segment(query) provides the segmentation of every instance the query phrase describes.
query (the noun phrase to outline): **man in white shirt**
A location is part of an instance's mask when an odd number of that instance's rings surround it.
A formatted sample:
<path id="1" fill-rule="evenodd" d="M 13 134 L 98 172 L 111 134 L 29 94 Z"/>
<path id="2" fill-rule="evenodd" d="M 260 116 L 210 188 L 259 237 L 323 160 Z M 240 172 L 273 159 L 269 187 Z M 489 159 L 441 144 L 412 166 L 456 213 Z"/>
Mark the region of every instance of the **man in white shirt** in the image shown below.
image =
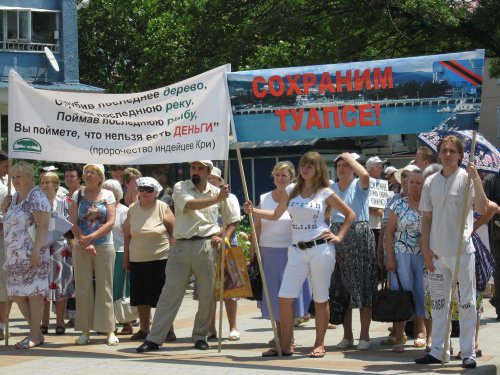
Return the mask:
<path id="1" fill-rule="evenodd" d="M 419 364 L 441 363 L 445 342 L 450 338 L 445 336 L 451 297 L 451 286 L 455 269 L 457 249 L 461 248 L 458 275 L 459 288 L 460 348 L 463 368 L 475 368 L 476 295 L 475 290 L 475 263 L 474 250 L 471 239 L 473 224 L 472 204 L 480 215 L 486 213 L 488 201 L 483 190 L 482 182 L 473 164 L 469 163 L 467 173 L 459 167 L 464 156 L 464 150 L 461 141 L 453 136 L 445 136 L 438 145 L 438 153 L 443 167 L 442 171 L 431 176 L 425 182 L 419 208 L 423 213 L 422 228 L 422 250 L 426 267 L 430 272 L 428 277 L 432 308 L 432 348 L 429 354 L 414 361 Z M 469 174 L 473 184 L 470 189 L 469 201 L 466 203 L 465 192 Z M 465 228 L 460 228 L 465 203 L 468 208 Z M 446 354 L 446 361 L 450 358 L 449 349 Z M 463 235 L 458 238 L 463 229 Z"/>

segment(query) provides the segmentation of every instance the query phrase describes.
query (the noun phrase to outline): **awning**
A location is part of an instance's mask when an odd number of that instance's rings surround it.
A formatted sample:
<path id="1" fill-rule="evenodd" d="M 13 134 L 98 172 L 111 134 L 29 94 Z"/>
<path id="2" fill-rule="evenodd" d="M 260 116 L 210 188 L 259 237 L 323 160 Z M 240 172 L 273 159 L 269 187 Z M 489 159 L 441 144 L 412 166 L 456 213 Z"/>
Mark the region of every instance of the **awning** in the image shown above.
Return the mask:
<path id="1" fill-rule="evenodd" d="M 270 148 L 286 147 L 297 146 L 311 146 L 318 142 L 321 138 L 315 138 L 313 139 L 298 140 L 278 141 L 280 140 L 274 141 L 270 141 L 248 142 L 239 142 L 240 149 L 247 149 Z M 234 139 L 230 139 L 229 148 L 232 150 L 236 149 L 236 143 Z"/>
<path id="2" fill-rule="evenodd" d="M 96 92 L 101 93 L 105 91 L 105 89 L 88 85 L 82 84 L 78 82 L 76 83 L 52 82 L 42 83 L 38 83 L 28 82 L 29 85 L 35 88 L 40 89 L 49 90 L 62 91 L 83 92 L 81 91 L 90 92 Z M 0 89 L 8 89 L 8 82 L 0 81 Z"/>

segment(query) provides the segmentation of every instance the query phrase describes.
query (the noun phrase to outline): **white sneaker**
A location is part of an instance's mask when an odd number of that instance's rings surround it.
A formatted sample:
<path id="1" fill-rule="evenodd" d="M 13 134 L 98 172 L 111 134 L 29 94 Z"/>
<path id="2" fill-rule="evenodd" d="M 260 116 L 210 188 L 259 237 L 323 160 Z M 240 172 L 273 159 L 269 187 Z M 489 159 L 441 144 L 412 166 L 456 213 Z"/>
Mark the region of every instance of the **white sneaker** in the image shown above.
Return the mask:
<path id="1" fill-rule="evenodd" d="M 228 338 L 229 341 L 236 341 L 240 340 L 240 333 L 238 331 L 234 330 L 232 330 Z"/>
<path id="2" fill-rule="evenodd" d="M 344 349 L 348 348 L 353 347 L 354 343 L 354 340 L 350 340 L 343 338 L 341 342 L 337 344 L 336 348 L 337 347 L 339 349 Z"/>
<path id="3" fill-rule="evenodd" d="M 107 338 L 107 345 L 110 346 L 115 346 L 119 343 L 119 339 L 116 337 L 114 333 L 110 334 L 109 334 Z"/>
<path id="4" fill-rule="evenodd" d="M 368 350 L 370 347 L 370 341 L 360 340 L 357 346 L 358 351 L 359 350 Z"/>

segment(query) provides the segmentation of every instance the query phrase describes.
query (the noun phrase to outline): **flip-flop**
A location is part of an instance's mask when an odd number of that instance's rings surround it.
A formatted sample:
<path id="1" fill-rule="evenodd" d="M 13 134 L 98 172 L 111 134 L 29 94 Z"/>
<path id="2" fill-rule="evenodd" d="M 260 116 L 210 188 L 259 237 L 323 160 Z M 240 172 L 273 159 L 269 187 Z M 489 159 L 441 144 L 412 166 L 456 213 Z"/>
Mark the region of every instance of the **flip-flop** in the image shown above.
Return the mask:
<path id="1" fill-rule="evenodd" d="M 262 353 L 262 357 L 279 357 L 279 354 L 277 350 L 272 348 L 267 351 Z M 283 352 L 282 350 L 282 356 L 292 356 L 293 354 L 293 352 Z"/>
<path id="2" fill-rule="evenodd" d="M 312 358 L 323 358 L 325 355 L 325 350 L 314 350 L 310 352 L 309 357 Z"/>

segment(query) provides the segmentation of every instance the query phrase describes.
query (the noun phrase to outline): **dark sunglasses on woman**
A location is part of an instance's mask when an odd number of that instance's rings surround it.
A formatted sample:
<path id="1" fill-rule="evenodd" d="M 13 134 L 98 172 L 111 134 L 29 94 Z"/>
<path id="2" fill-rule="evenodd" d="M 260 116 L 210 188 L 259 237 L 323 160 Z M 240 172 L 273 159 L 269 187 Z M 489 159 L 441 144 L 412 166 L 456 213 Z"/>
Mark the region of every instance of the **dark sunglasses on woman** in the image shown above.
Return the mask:
<path id="1" fill-rule="evenodd" d="M 141 192 L 152 193 L 154 192 L 154 188 L 149 186 L 140 186 L 139 188 L 138 186 L 138 191 Z"/>

